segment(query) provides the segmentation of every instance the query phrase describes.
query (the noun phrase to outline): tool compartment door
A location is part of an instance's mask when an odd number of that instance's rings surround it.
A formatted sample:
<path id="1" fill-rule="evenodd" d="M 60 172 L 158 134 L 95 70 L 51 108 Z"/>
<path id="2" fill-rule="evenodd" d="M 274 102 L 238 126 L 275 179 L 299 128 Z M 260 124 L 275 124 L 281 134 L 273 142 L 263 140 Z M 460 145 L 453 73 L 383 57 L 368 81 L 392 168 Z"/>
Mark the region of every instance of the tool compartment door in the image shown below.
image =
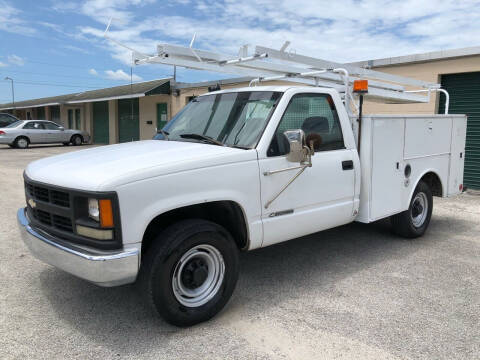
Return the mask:
<path id="1" fill-rule="evenodd" d="M 452 118 L 451 148 L 451 154 L 449 171 L 448 188 L 447 196 L 455 195 L 461 192 L 459 185 L 463 186 L 464 164 L 465 154 L 466 132 L 467 120 L 466 116 L 456 116 Z"/>
<path id="2" fill-rule="evenodd" d="M 406 118 L 405 129 L 405 159 L 409 159 L 426 156 L 441 155 L 448 154 L 450 151 L 450 144 L 452 120 L 450 117 L 439 116 L 433 117 L 410 117 Z"/>
<path id="3" fill-rule="evenodd" d="M 404 140 L 404 118 L 396 117 L 380 117 L 378 118 L 372 118 L 372 158 L 371 181 L 370 218 L 372 221 L 392 215 L 402 210 L 403 185 L 402 171 Z"/>

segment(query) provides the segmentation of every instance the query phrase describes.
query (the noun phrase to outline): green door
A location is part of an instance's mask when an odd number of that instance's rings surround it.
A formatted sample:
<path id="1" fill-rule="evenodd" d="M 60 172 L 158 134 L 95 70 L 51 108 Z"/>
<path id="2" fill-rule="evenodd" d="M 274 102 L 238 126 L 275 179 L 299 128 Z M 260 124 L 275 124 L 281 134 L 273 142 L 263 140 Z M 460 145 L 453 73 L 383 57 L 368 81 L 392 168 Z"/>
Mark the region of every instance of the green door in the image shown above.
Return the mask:
<path id="1" fill-rule="evenodd" d="M 465 159 L 464 176 L 464 187 L 475 189 L 480 189 L 480 72 L 442 75 L 441 80 L 442 88 L 446 89 L 450 96 L 449 113 L 456 114 L 467 114 L 467 129 Z M 444 113 L 445 98 L 442 93 L 440 100 L 439 113 Z"/>
<path id="2" fill-rule="evenodd" d="M 168 120 L 167 105 L 167 103 L 157 103 L 157 129 L 159 130 L 163 128 L 166 124 Z"/>
<path id="3" fill-rule="evenodd" d="M 73 129 L 73 109 L 68 109 L 68 127 L 69 129 Z"/>
<path id="4" fill-rule="evenodd" d="M 108 101 L 102 101 L 100 102 L 93 102 L 93 142 L 96 144 L 109 144 L 109 120 Z"/>
<path id="5" fill-rule="evenodd" d="M 139 101 L 137 97 L 133 99 L 124 99 L 118 100 L 118 120 L 119 138 L 119 142 L 126 142 L 139 140 Z"/>
<path id="6" fill-rule="evenodd" d="M 81 124 L 80 109 L 75 109 L 75 129 L 81 129 Z"/>
<path id="7" fill-rule="evenodd" d="M 41 120 L 45 120 L 45 107 L 41 107 L 37 108 L 37 119 Z"/>

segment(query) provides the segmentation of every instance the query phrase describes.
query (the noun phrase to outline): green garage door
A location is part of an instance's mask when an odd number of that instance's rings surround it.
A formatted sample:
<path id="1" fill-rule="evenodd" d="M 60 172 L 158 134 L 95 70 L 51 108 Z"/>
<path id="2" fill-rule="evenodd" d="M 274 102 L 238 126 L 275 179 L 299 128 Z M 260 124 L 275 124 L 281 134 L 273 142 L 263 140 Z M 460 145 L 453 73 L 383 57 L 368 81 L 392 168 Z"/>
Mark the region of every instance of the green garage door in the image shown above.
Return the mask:
<path id="1" fill-rule="evenodd" d="M 108 101 L 102 101 L 100 102 L 93 102 L 93 142 L 96 144 L 109 144 L 109 120 Z"/>
<path id="2" fill-rule="evenodd" d="M 448 91 L 450 96 L 450 104 L 449 113 L 456 114 L 467 114 L 467 130 L 464 178 L 464 184 L 467 188 L 480 189 L 480 72 L 458 74 L 442 75 L 441 80 L 442 87 Z M 439 113 L 444 113 L 445 98 L 442 93 L 440 101 Z"/>
<path id="3" fill-rule="evenodd" d="M 118 120 L 119 138 L 119 142 L 127 142 L 132 141 L 139 140 L 139 101 L 138 97 L 133 99 L 124 99 L 118 100 Z"/>

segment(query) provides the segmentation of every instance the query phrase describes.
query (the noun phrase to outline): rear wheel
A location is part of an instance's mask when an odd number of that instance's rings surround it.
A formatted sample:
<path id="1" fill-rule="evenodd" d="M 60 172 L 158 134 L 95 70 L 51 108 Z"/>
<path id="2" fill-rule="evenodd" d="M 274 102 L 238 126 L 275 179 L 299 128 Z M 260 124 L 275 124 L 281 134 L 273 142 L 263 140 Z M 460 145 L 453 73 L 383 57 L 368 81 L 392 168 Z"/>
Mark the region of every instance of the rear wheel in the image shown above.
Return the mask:
<path id="1" fill-rule="evenodd" d="M 164 319 L 173 325 L 182 326 L 188 326 L 208 320 L 220 311 L 225 305 L 233 293 L 238 277 L 238 250 L 232 237 L 224 228 L 214 223 L 202 220 L 185 220 L 171 226 L 161 233 L 147 252 L 143 260 L 139 280 L 147 299 Z"/>
<path id="2" fill-rule="evenodd" d="M 71 143 L 75 146 L 78 146 L 82 144 L 83 143 L 83 139 L 81 135 L 73 135 L 71 139 Z"/>
<path id="3" fill-rule="evenodd" d="M 433 207 L 433 199 L 431 190 L 425 182 L 420 181 L 417 186 L 413 194 L 410 204 L 409 209 L 401 213 L 391 217 L 392 228 L 395 233 L 406 238 L 415 238 L 423 235 L 427 229 L 431 218 Z"/>
<path id="4" fill-rule="evenodd" d="M 14 145 L 14 147 L 22 149 L 28 148 L 29 144 L 29 142 L 28 138 L 24 137 L 19 137 L 17 138 L 16 138 L 13 145 Z"/>

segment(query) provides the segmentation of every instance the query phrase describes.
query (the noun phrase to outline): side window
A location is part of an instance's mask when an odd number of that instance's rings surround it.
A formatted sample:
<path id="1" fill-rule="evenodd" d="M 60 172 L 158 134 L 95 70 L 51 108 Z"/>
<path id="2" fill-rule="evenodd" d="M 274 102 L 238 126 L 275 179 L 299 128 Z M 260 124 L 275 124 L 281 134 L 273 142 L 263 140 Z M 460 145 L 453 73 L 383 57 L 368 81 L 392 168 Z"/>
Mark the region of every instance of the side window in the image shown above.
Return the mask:
<path id="1" fill-rule="evenodd" d="M 267 152 L 267 156 L 278 156 L 286 154 L 288 147 L 288 143 L 283 134 L 285 130 L 290 130 L 301 129 L 305 132 L 307 144 L 313 141 L 315 151 L 327 151 L 331 150 L 344 149 L 343 137 L 337 112 L 333 100 L 329 94 L 298 94 L 293 97 L 284 113 Z"/>
<path id="2" fill-rule="evenodd" d="M 51 130 L 59 130 L 59 126 L 56 124 L 49 122 L 44 122 L 43 124 L 46 129 Z"/>
<path id="3" fill-rule="evenodd" d="M 42 124 L 38 122 L 30 122 L 25 125 L 24 125 L 23 129 L 28 129 L 43 130 L 44 128 Z"/>

